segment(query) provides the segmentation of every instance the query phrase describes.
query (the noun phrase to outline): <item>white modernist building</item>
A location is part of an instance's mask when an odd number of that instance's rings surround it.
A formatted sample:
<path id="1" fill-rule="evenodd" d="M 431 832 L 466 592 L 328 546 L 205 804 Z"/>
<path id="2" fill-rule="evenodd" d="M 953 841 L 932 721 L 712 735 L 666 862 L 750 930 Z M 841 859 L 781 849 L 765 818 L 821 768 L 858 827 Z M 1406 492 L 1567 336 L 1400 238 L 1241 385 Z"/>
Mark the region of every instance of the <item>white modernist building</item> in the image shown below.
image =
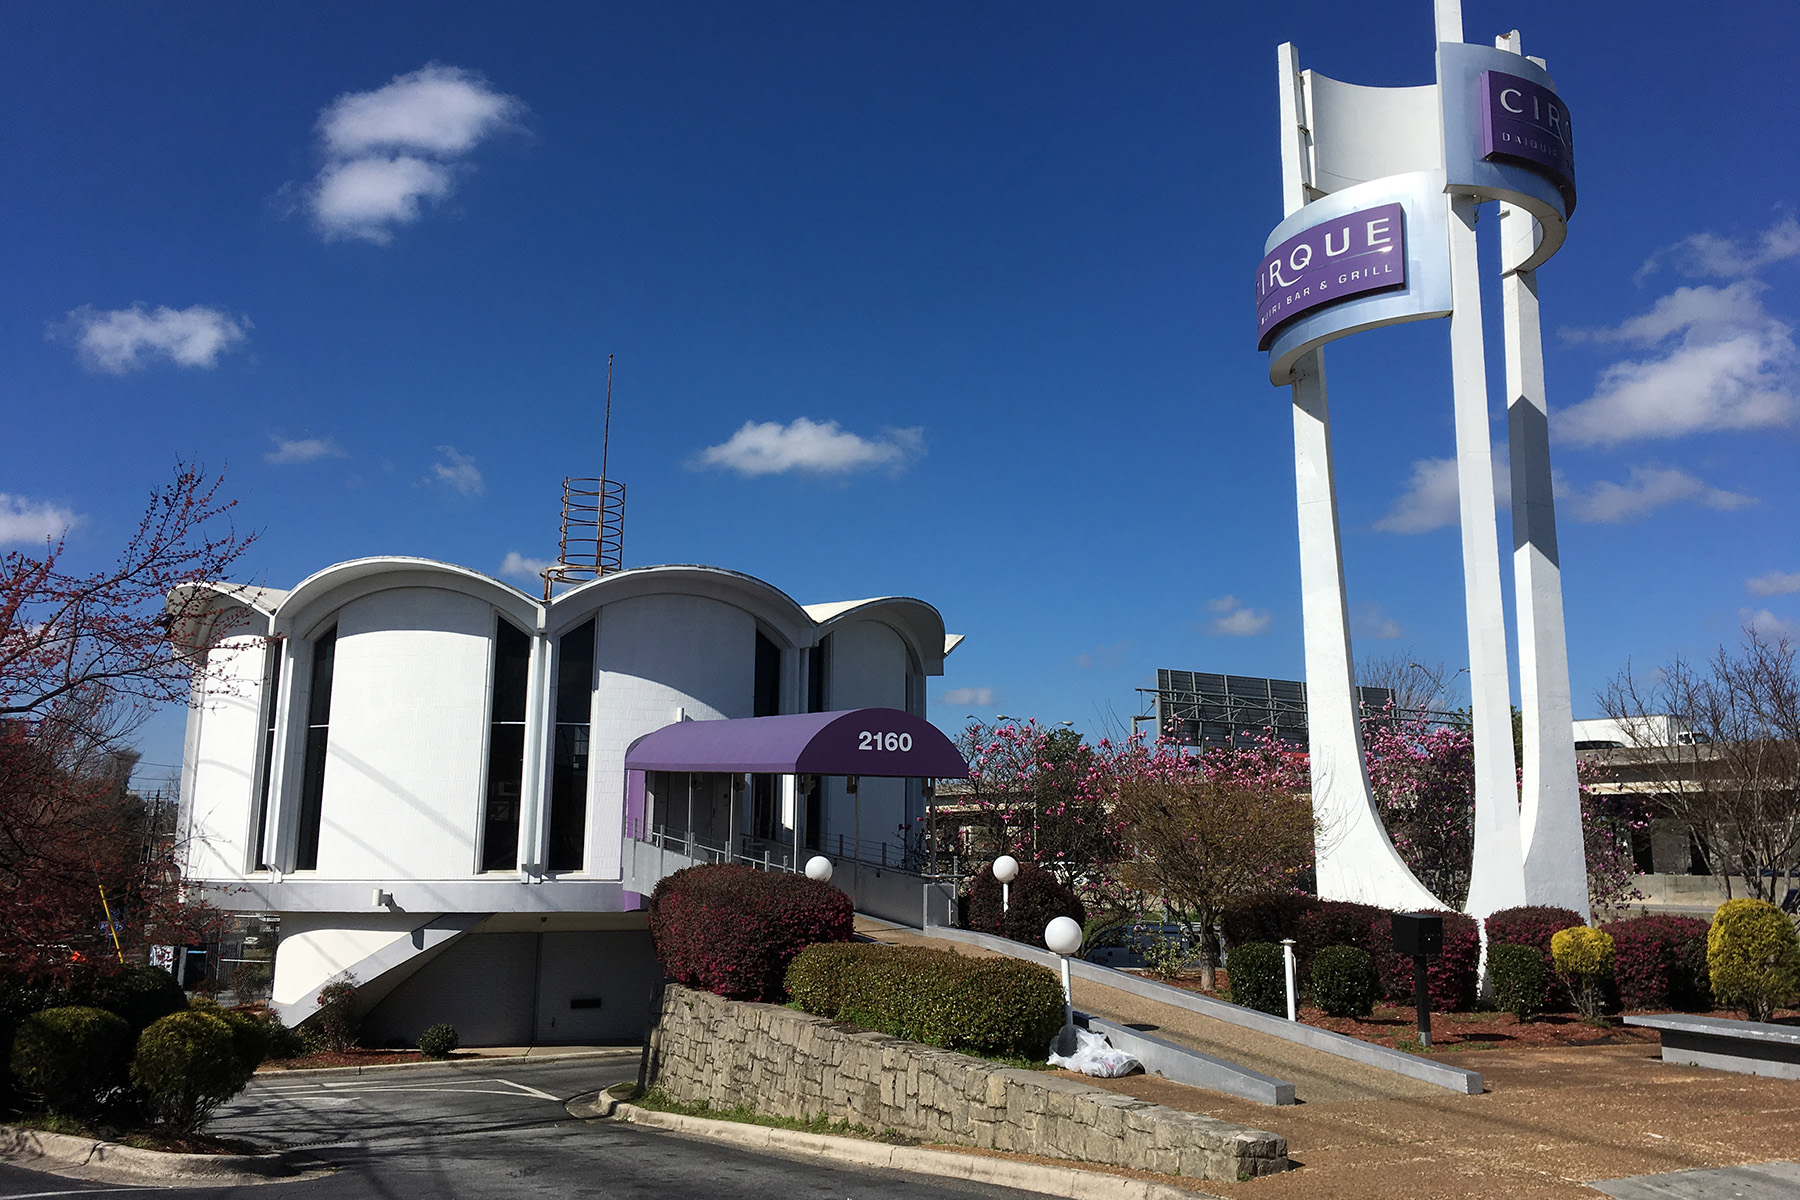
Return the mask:
<path id="1" fill-rule="evenodd" d="M 771 770 L 724 771 L 716 758 L 688 771 L 628 770 L 627 752 L 648 733 L 682 722 L 727 722 L 718 729 L 819 727 L 820 716 L 783 721 L 778 715 L 859 710 L 948 746 L 924 721 L 925 683 L 955 644 L 932 605 L 900 597 L 807 606 L 747 575 L 699 565 L 627 569 L 575 587 L 546 603 L 474 570 L 418 558 L 371 558 L 330 566 L 287 591 L 219 583 L 186 586 L 170 602 L 184 616 L 180 637 L 206 664 L 197 674 L 183 757 L 182 816 L 188 879 L 217 907 L 281 915 L 272 999 L 289 1024 L 314 1012 L 319 987 L 348 973 L 359 982 L 366 1037 L 410 1042 L 425 1025 L 447 1020 L 473 1045 L 639 1037 L 655 970 L 641 894 L 655 880 L 629 874 L 636 846 L 730 853 L 792 865 L 812 849 L 899 862 L 899 830 L 923 813 L 921 781 Z M 911 769 L 897 759 L 869 776 L 905 776 Z"/>

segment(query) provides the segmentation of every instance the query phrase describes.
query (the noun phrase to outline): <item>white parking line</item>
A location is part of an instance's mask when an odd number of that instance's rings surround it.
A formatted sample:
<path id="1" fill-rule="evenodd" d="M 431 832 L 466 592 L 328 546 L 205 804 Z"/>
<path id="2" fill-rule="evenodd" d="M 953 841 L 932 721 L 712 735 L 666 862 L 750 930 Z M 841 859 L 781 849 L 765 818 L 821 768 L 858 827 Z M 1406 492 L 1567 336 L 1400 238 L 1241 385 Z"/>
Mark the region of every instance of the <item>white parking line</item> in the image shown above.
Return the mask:
<path id="1" fill-rule="evenodd" d="M 164 1190 L 154 1186 L 95 1188 L 37 1192 L 5 1195 L 3 1200 L 39 1200 L 37 1198 L 78 1195 L 92 1195 L 117 1192 L 153 1190 Z"/>
<path id="2" fill-rule="evenodd" d="M 260 1090 L 261 1094 L 285 1097 L 306 1097 L 347 1096 L 351 1094 L 406 1093 L 470 1094 L 508 1096 L 526 1096 L 558 1103 L 561 1098 L 529 1086 L 504 1079 L 489 1079 L 487 1083 L 504 1085 L 512 1091 L 503 1091 L 491 1087 L 467 1086 L 459 1082 L 437 1085 L 365 1084 L 328 1082 L 312 1085 L 298 1085 L 290 1087 L 267 1087 Z"/>

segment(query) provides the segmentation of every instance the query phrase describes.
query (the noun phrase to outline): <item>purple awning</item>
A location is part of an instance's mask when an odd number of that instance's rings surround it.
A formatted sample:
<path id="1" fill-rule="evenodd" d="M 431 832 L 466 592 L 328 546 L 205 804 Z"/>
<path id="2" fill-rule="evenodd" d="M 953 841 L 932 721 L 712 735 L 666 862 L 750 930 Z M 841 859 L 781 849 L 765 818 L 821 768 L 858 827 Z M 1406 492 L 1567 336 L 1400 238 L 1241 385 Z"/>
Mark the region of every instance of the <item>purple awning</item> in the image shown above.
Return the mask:
<path id="1" fill-rule="evenodd" d="M 848 711 L 674 723 L 637 739 L 626 752 L 625 769 L 635 771 L 716 772 L 775 774 L 857 775 L 882 777 L 967 778 L 968 766 L 951 741 L 930 722 L 897 709 L 868 708 Z"/>

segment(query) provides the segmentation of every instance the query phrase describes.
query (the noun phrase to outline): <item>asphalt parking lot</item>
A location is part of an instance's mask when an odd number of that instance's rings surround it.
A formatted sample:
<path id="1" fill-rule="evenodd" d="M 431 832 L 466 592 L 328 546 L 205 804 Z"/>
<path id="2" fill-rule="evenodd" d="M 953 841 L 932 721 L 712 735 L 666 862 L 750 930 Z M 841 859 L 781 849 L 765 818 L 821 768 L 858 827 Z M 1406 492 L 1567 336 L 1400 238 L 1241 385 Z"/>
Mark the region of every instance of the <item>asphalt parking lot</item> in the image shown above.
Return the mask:
<path id="1" fill-rule="evenodd" d="M 316 1177 L 235 1187 L 138 1187 L 83 1181 L 0 1165 L 0 1200 L 154 1191 L 163 1196 L 237 1200 L 388 1200 L 393 1198 L 602 1196 L 617 1200 L 681 1197 L 743 1197 L 758 1200 L 935 1200 L 954 1197 L 1024 1197 L 1028 1193 L 890 1172 L 864 1171 L 758 1154 L 626 1124 L 579 1122 L 563 1108 L 567 1099 L 636 1076 L 637 1051 L 602 1057 L 499 1061 L 450 1067 L 373 1071 L 362 1075 L 260 1076 L 211 1126 L 213 1133 L 282 1143 L 336 1168 Z"/>

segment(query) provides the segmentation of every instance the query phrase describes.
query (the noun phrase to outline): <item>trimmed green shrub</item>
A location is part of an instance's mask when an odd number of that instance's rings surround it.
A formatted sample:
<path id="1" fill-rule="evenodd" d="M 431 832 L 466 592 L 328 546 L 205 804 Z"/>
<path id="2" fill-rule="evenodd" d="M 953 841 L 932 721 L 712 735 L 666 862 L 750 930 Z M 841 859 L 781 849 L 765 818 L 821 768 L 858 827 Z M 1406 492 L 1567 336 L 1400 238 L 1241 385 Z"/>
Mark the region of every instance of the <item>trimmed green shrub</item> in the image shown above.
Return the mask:
<path id="1" fill-rule="evenodd" d="M 1750 1020 L 1770 1021 L 1776 1009 L 1792 1001 L 1800 991 L 1800 939 L 1791 920 L 1776 906 L 1763 900 L 1741 899 L 1726 902 L 1715 913 L 1708 938 L 1707 960 L 1713 993 L 1719 1003 L 1743 1010 Z"/>
<path id="2" fill-rule="evenodd" d="M 89 1115 L 99 1108 L 109 1092 L 125 1084 L 132 1051 L 133 1032 L 125 1019 L 98 1007 L 72 1006 L 47 1009 L 24 1018 L 19 1024 L 11 1049 L 10 1067 L 21 1088 L 42 1098 L 49 1111 L 75 1116 Z"/>
<path id="3" fill-rule="evenodd" d="M 271 1011 L 266 1014 L 264 1021 L 268 1039 L 267 1058 L 279 1060 L 295 1058 L 316 1053 L 324 1049 L 323 1037 L 313 1025 L 306 1024 L 290 1027 L 282 1023 L 278 1015 Z"/>
<path id="4" fill-rule="evenodd" d="M 1270 943 L 1250 942 L 1235 947 L 1230 951 L 1226 964 L 1230 1002 L 1279 1016 L 1286 1016 L 1285 960 L 1282 947 Z"/>
<path id="5" fill-rule="evenodd" d="M 1603 1006 L 1603 981 L 1611 976 L 1615 952 L 1613 938 L 1603 931 L 1583 925 L 1560 930 L 1551 936 L 1551 949 L 1556 972 L 1568 988 L 1580 1012 L 1589 1019 L 1599 1016 Z"/>
<path id="6" fill-rule="evenodd" d="M 1351 902 L 1322 900 L 1300 915 L 1292 935 L 1296 939 L 1297 983 L 1304 988 L 1314 977 L 1316 955 L 1329 946 L 1355 947 L 1373 955 L 1375 948 L 1375 930 L 1390 925 L 1389 911 L 1375 906 Z M 1324 1007 L 1315 992 L 1314 1001 Z"/>
<path id="7" fill-rule="evenodd" d="M 853 933 L 853 909 L 849 896 L 831 885 L 799 875 L 762 871 L 741 865 L 706 865 L 679 870 L 658 882 L 649 902 L 649 923 L 657 956 L 667 974 L 678 982 L 736 999 L 781 1000 L 787 968 L 801 949 L 818 942 L 848 942 Z"/>
<path id="8" fill-rule="evenodd" d="M 1495 1006 L 1498 1010 L 1513 1013 L 1522 1023 L 1543 1012 L 1547 1001 L 1549 977 L 1542 958 L 1535 947 L 1506 943 L 1490 943 L 1488 954 L 1488 977 L 1492 987 Z"/>
<path id="9" fill-rule="evenodd" d="M 188 1007 L 188 998 L 172 974 L 163 968 L 146 966 L 126 970 L 97 981 L 92 990 L 92 1003 L 119 1016 L 127 1022 L 135 1036 L 159 1018 Z"/>
<path id="10" fill-rule="evenodd" d="M 787 986 L 797 1005 L 807 1012 L 931 1045 L 989 1055 L 1042 1059 L 1064 1020 L 1063 994 L 1058 976 L 1046 967 L 1009 958 L 973 958 L 948 951 L 864 943 L 814 945 L 799 952 L 788 969 Z"/>
<path id="11" fill-rule="evenodd" d="M 1079 924 L 1086 924 L 1085 908 L 1079 898 L 1050 871 L 1033 863 L 1021 862 L 1018 875 L 1010 885 L 1007 908 L 1002 914 L 1002 886 L 993 874 L 990 862 L 971 879 L 967 910 L 970 929 L 999 935 L 1044 949 L 1044 931 L 1049 922 L 1058 916 L 1070 916 Z"/>
<path id="12" fill-rule="evenodd" d="M 1614 938 L 1616 953 L 1613 975 L 1618 1005 L 1623 1009 L 1706 1011 L 1714 1007 L 1706 958 L 1709 923 L 1699 918 L 1668 915 L 1647 915 L 1609 923 L 1603 927 Z"/>
<path id="13" fill-rule="evenodd" d="M 317 1009 L 314 1019 L 326 1049 L 335 1052 L 347 1051 L 358 1044 L 360 1028 L 357 982 L 353 976 L 347 975 L 324 986 L 319 993 Z"/>
<path id="14" fill-rule="evenodd" d="M 1561 929 L 1584 925 L 1583 918 L 1576 911 L 1552 906 L 1520 906 L 1496 911 L 1485 919 L 1487 936 L 1490 946 L 1497 943 L 1530 946 L 1539 951 L 1548 980 L 1544 1011 L 1566 1009 L 1572 1002 L 1572 998 L 1556 976 L 1551 947 L 1551 937 Z"/>
<path id="15" fill-rule="evenodd" d="M 131 1066 L 131 1079 L 145 1092 L 149 1108 L 157 1120 L 176 1132 L 192 1132 L 201 1126 L 217 1106 L 243 1089 L 254 1071 L 234 1031 L 233 1023 L 218 1009 L 199 1007 L 161 1017 L 141 1034 Z"/>
<path id="16" fill-rule="evenodd" d="M 418 1048 L 420 1052 L 431 1058 L 448 1058 L 460 1045 L 459 1035 L 452 1025 L 445 1023 L 438 1023 L 427 1028 L 419 1035 Z"/>
<path id="17" fill-rule="evenodd" d="M 1336 1017 L 1364 1017 L 1369 1016 L 1381 991 L 1372 956 L 1365 949 L 1343 945 L 1331 945 L 1319 949 L 1313 957 L 1311 976 L 1313 1001 L 1329 1015 Z"/>
<path id="18" fill-rule="evenodd" d="M 215 1010 L 231 1029 L 235 1057 L 246 1076 L 251 1075 L 267 1056 L 271 1040 L 269 1022 L 258 1013 L 236 1008 Z"/>

